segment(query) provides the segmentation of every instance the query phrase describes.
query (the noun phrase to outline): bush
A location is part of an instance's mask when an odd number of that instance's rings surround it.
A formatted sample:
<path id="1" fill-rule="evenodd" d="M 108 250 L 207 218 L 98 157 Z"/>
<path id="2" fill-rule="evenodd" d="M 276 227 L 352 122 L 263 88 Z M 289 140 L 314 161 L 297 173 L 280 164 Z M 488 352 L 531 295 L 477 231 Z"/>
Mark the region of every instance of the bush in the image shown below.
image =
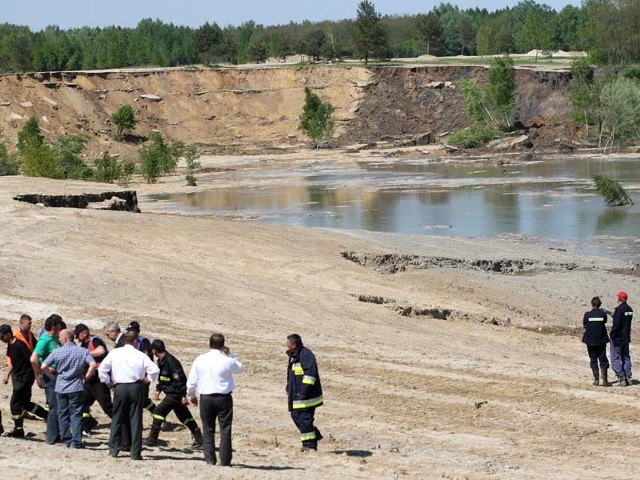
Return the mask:
<path id="1" fill-rule="evenodd" d="M 19 165 L 17 160 L 15 156 L 10 154 L 5 144 L 0 142 L 0 176 L 17 175 L 19 172 Z"/>
<path id="2" fill-rule="evenodd" d="M 123 132 L 126 130 L 132 130 L 135 126 L 137 122 L 135 116 L 133 109 L 130 105 L 122 105 L 115 113 L 111 115 L 111 121 L 116 125 L 118 129 L 117 134 L 117 138 L 122 138 Z"/>
<path id="3" fill-rule="evenodd" d="M 502 134 L 501 130 L 494 126 L 483 122 L 476 122 L 469 127 L 455 132 L 451 135 L 449 140 L 451 144 L 467 148 L 479 148 L 484 146 L 494 139 L 499 138 Z"/>
<path id="4" fill-rule="evenodd" d="M 197 186 L 197 179 L 195 175 L 195 170 L 201 167 L 201 163 L 198 159 L 197 152 L 197 146 L 192 144 L 186 147 L 184 151 L 184 155 L 187 168 L 187 172 L 186 177 L 187 186 Z"/>
<path id="5" fill-rule="evenodd" d="M 596 187 L 596 191 L 603 197 L 609 206 L 616 206 L 633 205 L 634 203 L 620 183 L 618 181 L 599 175 L 595 175 L 593 179 Z"/>
<path id="6" fill-rule="evenodd" d="M 329 138 L 333 133 L 334 123 L 332 116 L 335 109 L 329 102 L 322 102 L 319 97 L 315 94 L 307 87 L 305 87 L 305 102 L 303 106 L 303 110 L 300 116 L 300 122 L 298 128 L 306 133 L 309 138 L 314 141 L 316 147 L 318 139 Z"/>
<path id="7" fill-rule="evenodd" d="M 635 81 L 623 77 L 619 77 L 603 85 L 600 95 L 600 104 L 598 108 L 598 112 L 601 123 L 601 135 L 600 144 L 605 150 L 617 143 L 618 146 L 637 140 L 640 136 L 637 126 L 640 122 L 640 88 Z M 604 145 L 601 143 L 605 132 L 609 135 Z"/>
<path id="8" fill-rule="evenodd" d="M 43 177 L 55 179 L 60 179 L 64 178 L 64 174 L 62 170 L 59 166 L 53 151 L 50 147 L 45 144 L 38 145 L 34 144 L 28 144 L 24 146 L 22 168 L 23 172 L 26 176 L 37 177 Z"/>
<path id="9" fill-rule="evenodd" d="M 132 163 L 122 164 L 114 157 L 105 152 L 102 157 L 95 160 L 94 163 L 95 169 L 93 175 L 93 180 L 97 182 L 108 183 L 128 184 L 131 176 L 134 172 L 135 168 Z"/>
<path id="10" fill-rule="evenodd" d="M 85 180 L 91 178 L 93 171 L 80 157 L 80 153 L 84 150 L 87 142 L 87 137 L 79 135 L 60 136 L 56 143 L 51 147 L 57 163 L 63 174 L 63 178 Z"/>
<path id="11" fill-rule="evenodd" d="M 37 121 L 34 117 L 31 117 L 25 124 L 24 126 L 18 134 L 18 150 L 21 155 L 23 154 L 28 146 L 34 146 L 38 147 L 44 145 L 44 138 L 41 133 L 39 125 Z"/>

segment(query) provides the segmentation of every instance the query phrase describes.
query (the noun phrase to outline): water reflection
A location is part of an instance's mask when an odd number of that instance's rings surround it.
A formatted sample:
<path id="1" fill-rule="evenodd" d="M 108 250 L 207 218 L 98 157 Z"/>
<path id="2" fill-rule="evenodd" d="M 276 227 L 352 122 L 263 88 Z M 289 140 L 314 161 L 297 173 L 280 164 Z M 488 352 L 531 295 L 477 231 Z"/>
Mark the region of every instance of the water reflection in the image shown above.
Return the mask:
<path id="1" fill-rule="evenodd" d="M 640 246 L 632 240 L 640 235 L 640 207 L 609 208 L 593 190 L 591 178 L 596 173 L 622 180 L 632 197 L 640 188 L 640 161 L 636 159 L 572 159 L 507 165 L 421 164 L 406 162 L 385 163 L 363 162 L 353 170 L 333 170 L 317 165 L 292 172 L 284 170 L 276 171 L 252 172 L 250 179 L 260 187 L 239 185 L 235 188 L 216 188 L 196 193 L 154 197 L 167 210 L 177 210 L 193 214 L 212 213 L 262 221 L 312 227 L 326 227 L 409 233 L 432 233 L 462 236 L 494 236 L 506 234 L 518 234 L 574 243 L 583 251 L 602 253 L 614 251 L 627 256 L 638 255 Z"/>

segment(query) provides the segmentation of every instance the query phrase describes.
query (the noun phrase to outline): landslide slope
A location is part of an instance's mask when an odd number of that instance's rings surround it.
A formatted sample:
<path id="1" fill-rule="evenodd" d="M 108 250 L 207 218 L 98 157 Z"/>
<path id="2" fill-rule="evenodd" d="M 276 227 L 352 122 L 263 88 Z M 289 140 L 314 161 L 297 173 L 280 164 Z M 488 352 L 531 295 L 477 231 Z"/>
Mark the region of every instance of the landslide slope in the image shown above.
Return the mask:
<path id="1" fill-rule="evenodd" d="M 487 68 L 481 67 L 448 66 L 367 68 L 337 66 L 333 67 L 232 68 L 215 70 L 187 69 L 38 73 L 0 76 L 0 123 L 3 134 L 14 144 L 17 134 L 29 117 L 37 118 L 46 137 L 50 139 L 63 134 L 85 134 L 90 140 L 87 156 L 98 155 L 104 151 L 120 154 L 124 159 L 136 157 L 137 142 L 144 140 L 151 130 L 158 130 L 168 139 L 200 143 L 203 153 L 238 152 L 251 153 L 290 147 L 297 148 L 307 145 L 304 135 L 297 128 L 304 97 L 304 87 L 310 87 L 336 107 L 336 129 L 334 143 L 341 146 L 374 141 L 393 136 L 422 134 L 429 131 L 440 134 L 468 125 L 458 84 L 463 78 L 485 83 Z M 570 75 L 566 72 L 546 72 L 518 69 L 517 117 L 525 126 L 534 127 L 534 145 L 549 145 L 557 138 L 573 138 L 577 133 L 569 117 L 570 109 L 567 92 Z M 115 142 L 113 138 L 116 128 L 110 121 L 110 115 L 125 103 L 133 106 L 139 123 L 127 142 Z"/>

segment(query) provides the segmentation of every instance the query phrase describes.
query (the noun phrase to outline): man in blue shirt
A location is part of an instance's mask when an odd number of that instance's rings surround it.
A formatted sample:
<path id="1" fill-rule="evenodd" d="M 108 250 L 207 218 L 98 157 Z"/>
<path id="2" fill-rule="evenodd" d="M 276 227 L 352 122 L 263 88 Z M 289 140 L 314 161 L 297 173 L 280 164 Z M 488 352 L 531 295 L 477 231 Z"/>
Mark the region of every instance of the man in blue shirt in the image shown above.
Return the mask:
<path id="1" fill-rule="evenodd" d="M 68 447 L 77 448 L 83 448 L 82 435 L 84 400 L 84 388 L 83 381 L 95 374 L 96 362 L 88 351 L 74 343 L 74 335 L 71 330 L 65 329 L 60 332 L 59 337 L 62 346 L 50 353 L 43 363 L 42 368 L 43 373 L 56 381 L 55 389 L 58 407 L 58 418 L 62 442 Z M 85 376 L 85 369 L 88 364 L 89 367 Z M 55 370 L 50 366 L 55 364 Z"/>

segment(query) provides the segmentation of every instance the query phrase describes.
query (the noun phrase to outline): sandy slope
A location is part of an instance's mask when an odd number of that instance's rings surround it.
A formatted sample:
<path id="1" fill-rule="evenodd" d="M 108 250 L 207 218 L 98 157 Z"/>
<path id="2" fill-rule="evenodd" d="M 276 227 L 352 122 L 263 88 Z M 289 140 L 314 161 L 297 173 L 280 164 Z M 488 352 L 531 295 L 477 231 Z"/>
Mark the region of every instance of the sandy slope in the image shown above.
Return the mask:
<path id="1" fill-rule="evenodd" d="M 637 478 L 640 455 L 640 387 L 609 389 L 592 387 L 585 349 L 575 334 L 544 334 L 578 327 L 590 296 L 601 294 L 610 306 L 618 288 L 628 289 L 632 307 L 638 292 L 638 277 L 611 272 L 626 265 L 610 260 L 587 258 L 530 244 L 523 240 L 478 241 L 262 226 L 208 218 L 48 208 L 11 201 L 12 194 L 39 191 L 78 192 L 101 186 L 17 178 L 0 178 L 0 318 L 14 323 L 21 312 L 31 312 L 38 327 L 47 314 L 58 311 L 71 325 L 84 321 L 97 332 L 106 321 L 139 321 L 149 337 L 162 338 L 188 368 L 195 355 L 204 351 L 210 332 L 221 331 L 247 368 L 235 393 L 234 468 L 213 470 L 218 478 L 363 478 L 528 479 L 553 478 Z M 27 430 L 36 434 L 31 441 L 0 440 L 0 466 L 3 478 L 90 478 L 98 461 L 106 479 L 178 474 L 186 478 L 208 478 L 211 474 L 198 455 L 184 449 L 190 442 L 185 428 L 161 434 L 168 445 L 144 451 L 145 463 L 107 457 L 105 427 L 87 442 L 89 449 L 77 453 L 43 444 L 43 422 L 27 421 Z M 317 455 L 298 454 L 298 437 L 286 410 L 284 337 L 297 331 L 318 356 L 327 404 L 318 411 L 318 424 L 326 437 Z M 509 275 L 471 270 L 438 268 L 389 274 L 345 260 L 342 251 L 434 255 L 458 258 L 533 258 L 554 263 L 576 262 L 578 269 Z M 414 305 L 455 310 L 450 320 L 402 316 L 386 306 L 360 302 L 353 295 L 377 295 Z M 7 428 L 10 386 L 1 386 L 0 403 Z M 483 319 L 497 319 L 501 326 L 482 323 Z"/>

